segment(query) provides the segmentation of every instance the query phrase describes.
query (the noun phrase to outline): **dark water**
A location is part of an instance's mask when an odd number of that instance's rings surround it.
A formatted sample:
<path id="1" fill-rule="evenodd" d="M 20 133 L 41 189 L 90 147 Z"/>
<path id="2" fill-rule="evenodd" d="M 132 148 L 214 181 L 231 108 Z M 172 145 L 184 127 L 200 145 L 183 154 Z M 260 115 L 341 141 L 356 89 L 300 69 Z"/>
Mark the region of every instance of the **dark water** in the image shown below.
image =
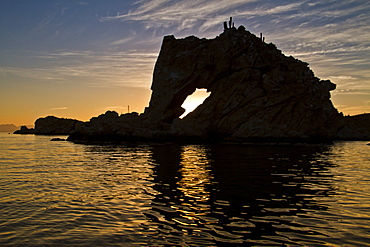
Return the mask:
<path id="1" fill-rule="evenodd" d="M 340 142 L 330 145 L 304 146 L 187 145 L 168 144 L 125 146 L 100 146 L 78 145 L 67 142 L 50 142 L 51 137 L 12 135 L 0 133 L 0 246 L 223 246 L 370 246 L 370 147 L 364 142 Z"/>

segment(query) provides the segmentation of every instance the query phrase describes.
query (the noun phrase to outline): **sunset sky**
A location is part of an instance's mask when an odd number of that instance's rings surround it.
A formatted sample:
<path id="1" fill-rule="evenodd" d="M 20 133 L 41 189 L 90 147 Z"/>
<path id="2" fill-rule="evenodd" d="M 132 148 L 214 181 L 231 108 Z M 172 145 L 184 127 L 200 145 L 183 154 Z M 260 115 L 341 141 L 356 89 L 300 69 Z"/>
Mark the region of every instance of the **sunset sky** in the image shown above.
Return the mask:
<path id="1" fill-rule="evenodd" d="M 159 52 L 163 36 L 171 34 L 178 38 L 194 35 L 203 38 L 214 38 L 223 31 L 223 22 L 233 16 L 236 26 L 243 25 L 251 32 L 257 35 L 262 31 L 267 43 L 272 42 L 286 55 L 290 55 L 309 63 L 316 76 L 322 79 L 329 79 L 338 86 L 332 93 L 332 99 L 336 108 L 347 116 L 370 111 L 370 1 L 366 0 L 206 0 L 85 0 L 78 1 L 64 0 L 1 0 L 0 5 L 0 124 L 12 123 L 18 125 L 33 124 L 37 118 L 51 115 L 82 120 L 87 120 L 108 110 L 114 110 L 120 113 L 126 113 L 129 104 L 131 111 L 142 112 L 149 102 L 151 92 L 150 88 L 154 65 Z"/>

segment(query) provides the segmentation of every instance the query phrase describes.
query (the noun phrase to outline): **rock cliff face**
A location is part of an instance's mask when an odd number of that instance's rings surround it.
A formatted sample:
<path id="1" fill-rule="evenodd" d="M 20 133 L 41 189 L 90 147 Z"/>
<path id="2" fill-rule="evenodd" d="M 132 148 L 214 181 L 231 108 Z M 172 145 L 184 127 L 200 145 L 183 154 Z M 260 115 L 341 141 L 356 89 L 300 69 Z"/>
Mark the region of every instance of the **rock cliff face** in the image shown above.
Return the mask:
<path id="1" fill-rule="evenodd" d="M 242 26 L 237 29 L 231 26 L 215 39 L 200 39 L 193 36 L 181 40 L 169 35 L 164 38 L 160 53 L 154 69 L 151 100 L 144 113 L 140 115 L 136 113 L 120 115 L 114 112 L 108 112 L 85 123 L 75 124 L 75 133 L 70 136 L 70 141 L 136 140 L 206 140 L 237 141 L 322 141 L 351 135 L 352 127 L 346 130 L 345 126 L 352 121 L 345 119 L 334 107 L 330 99 L 330 91 L 335 89 L 335 85 L 329 81 L 318 79 L 305 62 L 286 56 L 273 44 L 269 44 L 247 31 Z M 178 119 L 185 110 L 180 105 L 197 89 L 207 89 L 211 94 L 199 107 L 182 119 Z"/>

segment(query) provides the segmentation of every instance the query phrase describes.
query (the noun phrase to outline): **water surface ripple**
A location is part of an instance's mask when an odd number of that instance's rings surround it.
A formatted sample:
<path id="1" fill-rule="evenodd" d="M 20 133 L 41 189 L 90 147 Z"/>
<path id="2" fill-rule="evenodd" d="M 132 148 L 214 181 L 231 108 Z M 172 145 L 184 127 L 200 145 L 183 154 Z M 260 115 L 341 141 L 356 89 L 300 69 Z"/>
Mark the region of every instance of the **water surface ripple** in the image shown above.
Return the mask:
<path id="1" fill-rule="evenodd" d="M 370 246 L 370 184 L 370 147 L 364 142 L 338 142 L 333 145 L 258 146 L 236 145 L 185 145 L 167 144 L 103 146 L 99 145 L 80 145 L 67 142 L 50 142 L 51 136 L 11 135 L 0 133 L 0 246 L 7 246 L 236 246 Z"/>

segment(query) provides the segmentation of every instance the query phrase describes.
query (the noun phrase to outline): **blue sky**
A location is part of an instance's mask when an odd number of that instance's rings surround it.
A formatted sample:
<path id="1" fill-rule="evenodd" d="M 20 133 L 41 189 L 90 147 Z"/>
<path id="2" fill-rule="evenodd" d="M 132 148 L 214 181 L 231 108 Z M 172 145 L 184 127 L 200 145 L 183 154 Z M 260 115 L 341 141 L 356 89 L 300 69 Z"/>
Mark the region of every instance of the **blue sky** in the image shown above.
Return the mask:
<path id="1" fill-rule="evenodd" d="M 287 55 L 292 55 L 301 60 L 309 63 L 316 76 L 322 79 L 328 79 L 337 84 L 337 89 L 331 95 L 336 107 L 345 114 L 355 114 L 370 112 L 370 16 L 370 2 L 363 0 L 332 1 L 300 0 L 296 1 L 230 0 L 207 1 L 203 0 L 120 0 L 91 1 L 53 0 L 1 0 L 0 12 L 0 123 L 31 124 L 39 117 L 50 115 L 85 120 L 109 110 L 125 112 L 129 104 L 131 110 L 142 112 L 149 102 L 152 74 L 163 36 L 173 34 L 179 38 L 194 35 L 199 37 L 214 38 L 223 31 L 222 23 L 233 16 L 236 26 L 243 25 L 250 31 L 258 36 L 261 31 L 266 38 L 266 42 L 272 42 Z"/>

